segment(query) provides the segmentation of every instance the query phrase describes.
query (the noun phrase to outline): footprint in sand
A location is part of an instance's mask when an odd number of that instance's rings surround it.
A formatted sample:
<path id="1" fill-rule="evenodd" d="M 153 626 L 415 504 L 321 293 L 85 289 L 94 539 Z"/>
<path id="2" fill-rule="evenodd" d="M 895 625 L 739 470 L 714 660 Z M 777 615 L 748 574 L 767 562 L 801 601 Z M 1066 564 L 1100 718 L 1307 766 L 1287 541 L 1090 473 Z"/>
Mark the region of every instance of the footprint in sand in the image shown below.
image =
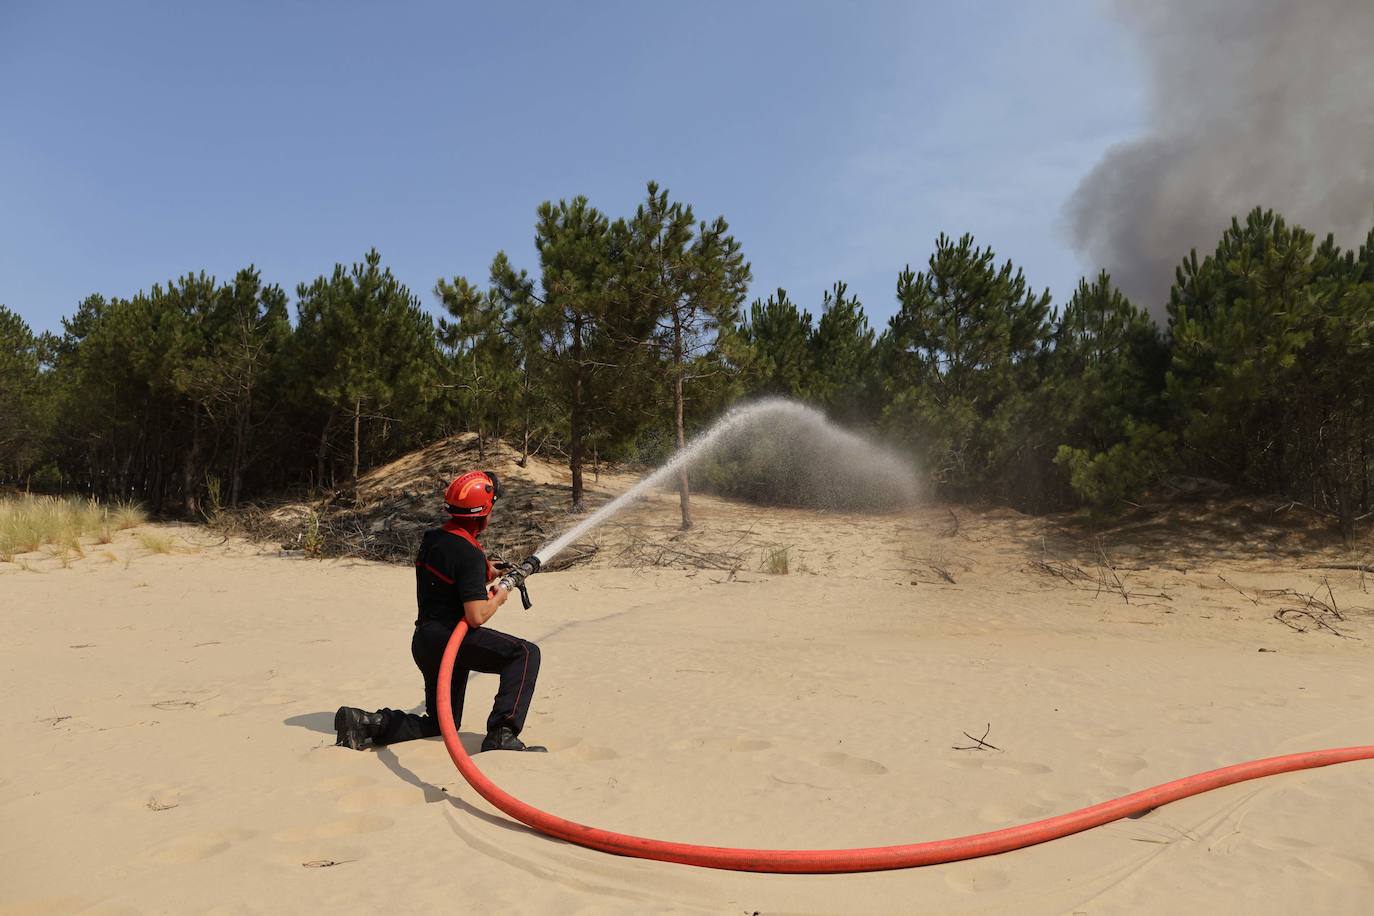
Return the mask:
<path id="1" fill-rule="evenodd" d="M 616 750 L 609 748 L 583 744 L 579 744 L 569 750 L 568 756 L 576 760 L 588 762 L 610 760 L 617 759 L 620 755 Z"/>
<path id="2" fill-rule="evenodd" d="M 302 843 L 318 839 L 331 839 L 350 836 L 355 836 L 382 831 L 390 827 L 396 822 L 392 819 L 384 816 L 372 814 L 360 814 L 321 824 L 299 827 L 280 831 L 271 835 L 275 841 L 290 843 Z"/>
<path id="3" fill-rule="evenodd" d="M 977 812 L 977 816 L 986 824 L 1000 826 L 1009 826 L 1043 818 L 1053 812 L 1053 806 L 1047 803 L 994 803 L 984 804 Z"/>
<path id="4" fill-rule="evenodd" d="M 984 769 L 1016 776 L 1026 776 L 1047 774 L 1053 771 L 1051 767 L 1036 763 L 1003 760 L 992 757 L 980 756 L 964 756 L 945 762 L 949 767 L 964 769 Z"/>
<path id="5" fill-rule="evenodd" d="M 548 749 L 550 753 L 566 754 L 571 759 L 582 761 L 596 761 L 616 759 L 620 756 L 619 752 L 611 748 L 586 744 L 581 737 L 576 736 L 568 737 L 550 736 L 542 737 L 537 741 Z"/>
<path id="6" fill-rule="evenodd" d="M 862 775 L 879 775 L 887 773 L 888 769 L 880 763 L 870 759 L 852 756 L 836 751 L 830 751 L 821 754 L 815 759 L 820 765 L 850 773 Z"/>
<path id="7" fill-rule="evenodd" d="M 1129 733 L 1125 730 L 1109 727 L 1095 729 L 1077 731 L 1073 733 L 1076 738 L 1088 741 L 1094 741 L 1100 739 L 1107 739 L 1123 737 Z"/>
<path id="8" fill-rule="evenodd" d="M 756 752 L 773 747 L 773 742 L 763 739 L 740 737 L 718 737 L 704 740 L 696 739 L 694 744 L 688 746 L 699 747 L 705 745 L 731 752 Z"/>
<path id="9" fill-rule="evenodd" d="M 771 748 L 773 745 L 771 741 L 761 739 L 739 738 L 730 741 L 726 743 L 726 749 L 733 752 L 755 752 Z"/>
<path id="10" fill-rule="evenodd" d="M 362 813 L 375 811 L 379 809 L 413 805 L 420 800 L 428 800 L 427 796 L 418 792 L 412 785 L 399 786 L 362 788 L 341 796 L 336 802 L 337 809 L 352 813 Z"/>
<path id="11" fill-rule="evenodd" d="M 1147 762 L 1139 755 L 1114 751 L 1100 750 L 1096 752 L 1095 768 L 1106 775 L 1119 778 L 1130 777 L 1147 766 Z"/>
<path id="12" fill-rule="evenodd" d="M 315 784 L 314 789 L 329 792 L 360 788 L 376 784 L 375 778 L 357 774 L 347 774 L 323 780 Z"/>
<path id="13" fill-rule="evenodd" d="M 147 857 L 149 861 L 164 864 L 183 864 L 202 861 L 224 852 L 236 843 L 250 839 L 256 835 L 256 831 L 237 829 L 230 829 L 194 834 L 179 838 L 149 853 Z"/>
<path id="14" fill-rule="evenodd" d="M 952 869 L 947 872 L 945 878 L 947 885 L 954 889 L 968 893 L 974 893 L 1001 890 L 1007 888 L 1011 883 L 1010 875 L 998 868 L 978 865 L 973 867 Z"/>

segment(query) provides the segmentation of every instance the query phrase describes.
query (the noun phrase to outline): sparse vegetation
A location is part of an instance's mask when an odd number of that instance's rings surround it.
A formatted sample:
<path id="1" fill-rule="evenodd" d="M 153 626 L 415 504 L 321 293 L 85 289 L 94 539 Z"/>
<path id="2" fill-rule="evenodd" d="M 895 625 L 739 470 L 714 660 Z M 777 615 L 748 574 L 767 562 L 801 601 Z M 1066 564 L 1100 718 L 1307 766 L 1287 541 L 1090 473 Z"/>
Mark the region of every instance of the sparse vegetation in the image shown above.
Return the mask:
<path id="1" fill-rule="evenodd" d="M 141 545 L 151 553 L 158 554 L 167 554 L 172 552 L 173 546 L 173 539 L 169 536 L 156 534 L 151 532 L 140 532 L 137 537 Z"/>
<path id="2" fill-rule="evenodd" d="M 321 532 L 320 521 L 320 514 L 312 509 L 308 514 L 306 529 L 301 538 L 302 547 L 309 556 L 320 556 L 324 546 L 324 538 Z"/>
<path id="3" fill-rule="evenodd" d="M 790 546 L 774 546 L 765 548 L 760 571 L 772 575 L 786 575 L 790 573 Z"/>
<path id="4" fill-rule="evenodd" d="M 81 538 L 91 537 L 103 544 L 112 541 L 114 531 L 136 526 L 146 521 L 146 516 L 140 507 L 130 502 L 109 507 L 92 500 L 43 496 L 20 495 L 13 497 L 0 498 L 0 561 L 11 562 L 17 554 L 33 552 L 45 547 L 61 548 L 63 558 L 85 556 Z"/>

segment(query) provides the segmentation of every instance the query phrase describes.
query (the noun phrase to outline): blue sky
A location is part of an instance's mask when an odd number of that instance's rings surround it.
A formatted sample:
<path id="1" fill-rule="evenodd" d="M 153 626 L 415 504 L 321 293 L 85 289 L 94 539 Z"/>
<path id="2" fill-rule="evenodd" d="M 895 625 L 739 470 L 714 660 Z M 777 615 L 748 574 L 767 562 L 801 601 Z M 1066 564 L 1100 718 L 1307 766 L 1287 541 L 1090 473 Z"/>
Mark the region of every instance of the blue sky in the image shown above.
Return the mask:
<path id="1" fill-rule="evenodd" d="M 540 201 L 583 194 L 612 216 L 630 213 L 654 178 L 706 217 L 726 216 L 754 267 L 753 297 L 782 286 L 814 313 L 831 282 L 845 279 L 879 326 L 893 312 L 897 272 L 924 264 L 938 232 L 972 232 L 1062 301 L 1085 270 L 1064 232 L 1063 203 L 1107 147 L 1136 133 L 1144 114 L 1144 82 L 1130 38 L 1096 0 L 946 4 L 883 2 L 382 4 L 322 3 L 46 3 L 3 0 L 0 16 L 0 298 L 38 330 L 54 328 L 90 292 L 121 296 L 202 268 L 225 279 L 250 262 L 287 290 L 375 247 L 432 310 L 435 279 L 461 273 L 481 282 L 498 248 L 534 271 L 533 219 Z"/>

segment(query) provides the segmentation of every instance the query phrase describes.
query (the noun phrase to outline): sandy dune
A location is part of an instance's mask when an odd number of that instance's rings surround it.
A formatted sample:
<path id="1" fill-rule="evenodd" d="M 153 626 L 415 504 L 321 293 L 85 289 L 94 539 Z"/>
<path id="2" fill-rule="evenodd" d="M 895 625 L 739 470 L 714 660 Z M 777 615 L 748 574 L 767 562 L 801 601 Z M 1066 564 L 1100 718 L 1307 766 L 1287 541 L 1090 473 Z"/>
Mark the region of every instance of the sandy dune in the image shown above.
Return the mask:
<path id="1" fill-rule="evenodd" d="M 1374 743 L 1374 615 L 1354 608 L 1374 603 L 1358 573 L 1299 568 L 1317 560 L 1282 543 L 1248 545 L 1240 556 L 1198 548 L 1173 561 L 1127 544 L 1106 588 L 1092 551 L 1017 515 L 961 513 L 958 533 L 944 508 L 880 519 L 843 517 L 821 538 L 812 515 L 699 501 L 699 533 L 673 542 L 669 498 L 636 509 L 633 522 L 601 532 L 596 566 L 535 577 L 533 612 L 509 604 L 492 623 L 540 642 L 545 666 L 527 735 L 549 746 L 550 755 L 480 755 L 478 764 L 515 795 L 577 821 L 669 839 L 724 845 L 810 848 L 904 843 L 987 830 L 1064 811 L 1225 763 L 1314 748 Z M 607 856 L 541 837 L 492 810 L 460 780 L 437 739 L 359 753 L 333 747 L 334 707 L 418 704 L 421 687 L 408 655 L 414 577 L 404 566 L 281 558 L 271 549 L 179 527 L 177 553 L 153 555 L 131 533 L 65 567 L 36 555 L 0 567 L 0 599 L 8 625 L 0 685 L 7 742 L 0 778 L 0 910 L 7 912 L 254 912 L 1201 913 L 1369 912 L 1374 891 L 1374 763 L 1357 763 L 1237 785 L 1044 846 L 969 862 L 868 876 L 776 876 L 724 873 Z M 1290 629 L 1271 617 L 1290 600 L 1263 590 L 1316 590 L 1325 576 L 1345 613 L 1347 638 Z M 741 554 L 739 571 L 612 567 L 619 557 L 647 562 L 646 543 Z M 495 679 L 475 678 L 464 733 L 472 745 Z M 789 576 L 756 572 L 763 549 L 791 545 Z M 1028 564 L 1052 558 L 1093 578 L 1060 577 Z M 998 751 L 954 750 L 985 729 Z"/>

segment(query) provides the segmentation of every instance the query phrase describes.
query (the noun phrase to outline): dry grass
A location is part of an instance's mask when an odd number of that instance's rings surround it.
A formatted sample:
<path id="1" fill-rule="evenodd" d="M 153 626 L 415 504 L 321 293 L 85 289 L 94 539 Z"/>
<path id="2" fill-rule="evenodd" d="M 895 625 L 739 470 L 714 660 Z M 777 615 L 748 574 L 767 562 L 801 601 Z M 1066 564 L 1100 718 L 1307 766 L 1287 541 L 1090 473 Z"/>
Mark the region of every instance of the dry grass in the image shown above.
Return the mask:
<path id="1" fill-rule="evenodd" d="M 45 547 L 54 547 L 60 550 L 65 565 L 68 555 L 83 556 L 82 538 L 94 538 L 100 543 L 109 543 L 113 538 L 114 531 L 143 524 L 147 517 L 141 508 L 131 502 L 108 507 L 93 500 L 76 498 L 22 495 L 15 497 L 0 498 L 0 561 L 11 562 L 16 555 L 35 551 Z"/>
<path id="2" fill-rule="evenodd" d="M 775 546 L 765 548 L 762 559 L 761 572 L 772 575 L 786 575 L 790 573 L 790 546 Z"/>
<path id="3" fill-rule="evenodd" d="M 156 554 L 170 554 L 173 549 L 173 539 L 169 536 L 160 535 L 149 532 L 140 532 L 137 537 L 141 545 L 151 553 Z"/>

